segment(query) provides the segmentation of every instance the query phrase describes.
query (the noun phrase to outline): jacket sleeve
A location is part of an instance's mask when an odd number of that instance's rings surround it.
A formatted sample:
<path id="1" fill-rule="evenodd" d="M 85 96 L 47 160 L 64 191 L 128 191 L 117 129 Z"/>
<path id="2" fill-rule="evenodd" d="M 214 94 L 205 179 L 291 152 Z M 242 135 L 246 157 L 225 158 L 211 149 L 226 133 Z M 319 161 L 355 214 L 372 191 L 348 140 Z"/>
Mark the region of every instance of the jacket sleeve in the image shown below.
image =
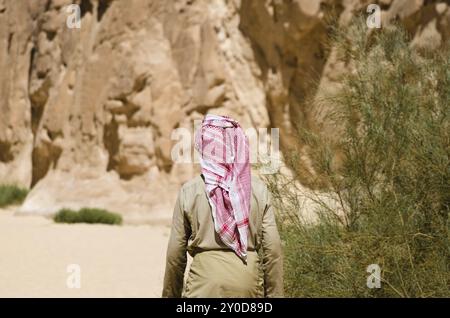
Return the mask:
<path id="1" fill-rule="evenodd" d="M 267 191 L 266 200 L 266 204 L 262 222 L 262 238 L 263 260 L 264 282 L 265 297 L 284 297 L 283 282 L 283 270 L 282 249 L 281 242 L 276 223 L 274 211 L 271 200 L 271 195 L 269 191 Z"/>
<path id="2" fill-rule="evenodd" d="M 168 245 L 166 257 L 166 263 L 163 287 L 162 297 L 180 298 L 182 294 L 184 274 L 187 261 L 187 243 L 190 233 L 190 225 L 185 215 L 183 208 L 183 189 L 181 189 L 178 195 L 174 210 L 172 224 L 171 232 Z"/>

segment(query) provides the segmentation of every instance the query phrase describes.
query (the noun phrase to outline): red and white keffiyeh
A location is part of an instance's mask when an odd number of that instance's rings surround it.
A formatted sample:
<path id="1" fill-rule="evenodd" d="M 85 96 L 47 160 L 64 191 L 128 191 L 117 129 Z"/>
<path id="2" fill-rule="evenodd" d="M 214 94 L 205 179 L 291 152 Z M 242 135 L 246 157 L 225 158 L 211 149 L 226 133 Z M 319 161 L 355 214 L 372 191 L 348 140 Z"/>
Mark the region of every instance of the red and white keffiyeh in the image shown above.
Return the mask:
<path id="1" fill-rule="evenodd" d="M 206 191 L 211 208 L 216 232 L 225 245 L 229 247 L 240 257 L 245 261 L 247 254 L 247 244 L 251 191 L 251 175 L 249 159 L 249 144 L 246 136 L 237 121 L 225 116 L 207 115 L 197 131 L 195 139 L 195 147 L 200 154 L 201 171 L 205 181 Z"/>

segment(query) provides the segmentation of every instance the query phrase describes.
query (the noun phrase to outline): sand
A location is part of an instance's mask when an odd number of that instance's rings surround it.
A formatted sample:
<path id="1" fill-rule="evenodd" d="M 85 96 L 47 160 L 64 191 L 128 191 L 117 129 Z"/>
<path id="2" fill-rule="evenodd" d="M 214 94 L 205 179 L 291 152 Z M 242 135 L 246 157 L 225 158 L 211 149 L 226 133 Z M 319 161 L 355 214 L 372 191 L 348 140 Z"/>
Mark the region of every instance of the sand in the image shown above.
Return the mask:
<path id="1" fill-rule="evenodd" d="M 38 216 L 13 216 L 13 209 L 0 210 L 0 297 L 160 297 L 162 288 L 166 250 L 170 227 L 162 225 L 119 226 L 78 224 L 56 224 L 50 219 Z M 67 273 L 69 264 L 78 264 L 80 269 L 80 288 L 69 288 L 66 281 L 73 282 L 74 272 Z"/>

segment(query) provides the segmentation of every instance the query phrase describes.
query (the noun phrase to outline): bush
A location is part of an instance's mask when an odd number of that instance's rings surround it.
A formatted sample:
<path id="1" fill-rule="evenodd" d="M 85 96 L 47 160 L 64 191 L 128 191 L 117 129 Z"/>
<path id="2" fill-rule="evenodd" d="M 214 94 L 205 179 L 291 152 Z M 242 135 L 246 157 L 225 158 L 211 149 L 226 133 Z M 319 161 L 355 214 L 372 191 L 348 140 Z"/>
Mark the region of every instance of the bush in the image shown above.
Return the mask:
<path id="1" fill-rule="evenodd" d="M 82 210 L 76 211 L 65 209 L 60 210 L 54 217 L 54 221 L 58 223 L 88 223 L 92 224 L 97 223 L 109 224 L 118 225 L 122 224 L 122 219 L 121 215 L 104 210 L 100 209 L 83 208 Z"/>
<path id="2" fill-rule="evenodd" d="M 279 208 L 284 214 L 280 221 L 282 238 L 285 244 L 286 290 L 292 297 L 449 297 L 449 226 L 448 221 L 450 198 L 449 152 L 450 148 L 449 120 L 450 104 L 450 50 L 435 52 L 418 52 L 410 48 L 408 39 L 403 29 L 394 26 L 367 34 L 365 25 L 359 22 L 337 32 L 336 41 L 340 56 L 353 66 L 354 72 L 349 72 L 342 78 L 342 88 L 337 95 L 325 100 L 333 105 L 334 113 L 330 118 L 341 135 L 334 141 L 309 132 L 300 131 L 299 136 L 310 151 L 318 182 L 328 194 L 325 198 L 315 190 L 311 199 L 317 203 L 317 221 L 308 223 L 298 218 L 300 207 L 298 200 L 288 186 L 294 180 L 276 174 L 268 180 Z M 366 285 L 369 274 L 366 270 L 369 264 L 378 264 L 381 269 L 381 288 L 369 289 Z M 291 158 L 294 165 L 297 157 L 294 153 Z"/>
<path id="3" fill-rule="evenodd" d="M 28 190 L 14 185 L 0 185 L 0 207 L 4 207 L 8 205 L 17 204 L 19 204 L 23 202 L 26 197 L 28 193 Z"/>

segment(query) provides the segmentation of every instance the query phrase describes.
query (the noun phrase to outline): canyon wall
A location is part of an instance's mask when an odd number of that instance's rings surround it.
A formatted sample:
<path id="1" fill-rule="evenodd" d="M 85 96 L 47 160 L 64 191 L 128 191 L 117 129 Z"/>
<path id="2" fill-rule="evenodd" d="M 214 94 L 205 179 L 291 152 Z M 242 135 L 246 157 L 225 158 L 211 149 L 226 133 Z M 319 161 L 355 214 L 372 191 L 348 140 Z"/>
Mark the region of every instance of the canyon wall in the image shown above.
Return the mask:
<path id="1" fill-rule="evenodd" d="M 198 166 L 191 164 L 175 164 L 170 156 L 173 146 L 172 134 L 175 128 L 186 128 L 193 132 L 193 122 L 202 118 L 207 113 L 225 114 L 238 119 L 245 128 L 280 128 L 282 149 L 299 146 L 291 132 L 299 127 L 332 134 L 323 123 L 325 109 L 317 109 L 308 102 L 323 90 L 338 87 L 339 75 L 347 69 L 337 61 L 327 41 L 332 16 L 341 24 L 348 23 L 353 16 L 366 13 L 367 6 L 375 1 L 382 8 L 382 23 L 398 19 L 413 37 L 412 45 L 438 49 L 450 36 L 450 7 L 448 1 L 404 0 L 271 0 L 77 0 L 0 0 L 0 183 L 15 183 L 32 189 L 19 213 L 50 215 L 61 208 L 99 207 L 122 213 L 127 223 L 164 222 L 170 218 L 172 205 L 179 186 L 198 172 Z M 74 3 L 80 6 L 80 28 L 71 28 L 66 24 L 73 13 L 67 6 Z M 307 185 L 309 159 L 305 156 L 303 181 Z"/>

